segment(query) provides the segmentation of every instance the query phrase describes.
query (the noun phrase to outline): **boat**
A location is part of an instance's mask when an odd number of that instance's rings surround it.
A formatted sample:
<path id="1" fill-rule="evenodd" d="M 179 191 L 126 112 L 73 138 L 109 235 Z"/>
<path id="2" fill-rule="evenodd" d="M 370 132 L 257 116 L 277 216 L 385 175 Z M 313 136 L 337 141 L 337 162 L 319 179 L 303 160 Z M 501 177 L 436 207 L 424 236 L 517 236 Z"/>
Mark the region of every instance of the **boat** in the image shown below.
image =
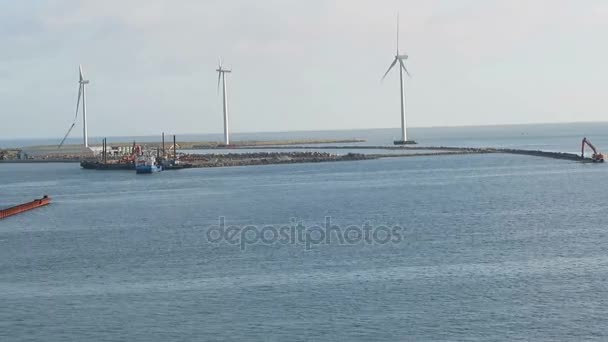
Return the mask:
<path id="1" fill-rule="evenodd" d="M 125 162 L 121 161 L 115 162 L 105 162 L 96 161 L 84 160 L 79 164 L 83 169 L 102 170 L 135 170 L 134 162 Z"/>
<path id="2" fill-rule="evenodd" d="M 2 219 L 28 211 L 37 208 L 50 204 L 51 200 L 50 196 L 44 195 L 42 198 L 33 200 L 33 201 L 22 204 L 5 209 L 0 210 L 0 219 Z"/>
<path id="3" fill-rule="evenodd" d="M 162 171 L 162 165 L 160 165 L 156 162 L 156 158 L 152 156 L 147 156 L 143 155 L 136 158 L 135 164 L 136 174 L 148 174 Z"/>

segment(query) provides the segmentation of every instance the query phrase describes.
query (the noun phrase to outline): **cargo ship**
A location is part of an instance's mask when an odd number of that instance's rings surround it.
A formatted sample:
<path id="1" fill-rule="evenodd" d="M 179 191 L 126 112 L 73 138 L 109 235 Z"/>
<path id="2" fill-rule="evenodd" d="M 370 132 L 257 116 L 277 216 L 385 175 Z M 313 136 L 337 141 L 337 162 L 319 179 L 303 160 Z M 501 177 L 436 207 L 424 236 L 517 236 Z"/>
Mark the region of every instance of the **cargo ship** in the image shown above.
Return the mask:
<path id="1" fill-rule="evenodd" d="M 156 158 L 152 156 L 138 156 L 135 163 L 136 174 L 148 174 L 162 171 L 162 165 L 160 165 L 156 162 Z"/>

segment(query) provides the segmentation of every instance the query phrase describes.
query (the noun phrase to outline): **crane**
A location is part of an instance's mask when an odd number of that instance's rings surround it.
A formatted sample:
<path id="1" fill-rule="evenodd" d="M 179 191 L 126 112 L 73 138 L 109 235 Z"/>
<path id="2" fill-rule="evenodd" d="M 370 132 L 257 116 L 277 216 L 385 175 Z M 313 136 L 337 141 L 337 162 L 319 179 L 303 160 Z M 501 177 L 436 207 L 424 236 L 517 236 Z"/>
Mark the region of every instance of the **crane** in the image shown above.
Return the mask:
<path id="1" fill-rule="evenodd" d="M 587 145 L 593 152 L 591 159 L 594 162 L 598 162 L 602 163 L 606 160 L 604 154 L 598 152 L 594 145 L 585 137 L 582 141 L 581 150 L 581 158 L 585 158 L 585 145 Z"/>
<path id="2" fill-rule="evenodd" d="M 132 149 L 130 155 L 124 155 L 121 159 L 121 163 L 134 163 L 136 158 L 144 153 L 141 145 L 135 143 L 135 141 L 134 140 Z"/>

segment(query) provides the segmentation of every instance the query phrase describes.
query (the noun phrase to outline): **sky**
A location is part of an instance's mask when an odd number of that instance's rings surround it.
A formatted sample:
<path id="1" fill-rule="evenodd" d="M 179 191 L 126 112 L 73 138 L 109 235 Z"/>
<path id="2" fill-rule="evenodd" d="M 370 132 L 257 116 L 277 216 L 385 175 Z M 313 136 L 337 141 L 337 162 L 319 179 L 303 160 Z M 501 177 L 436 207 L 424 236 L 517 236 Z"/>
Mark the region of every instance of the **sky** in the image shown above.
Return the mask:
<path id="1" fill-rule="evenodd" d="M 87 89 L 89 136 L 132 136 L 157 134 L 161 131 L 176 133 L 220 133 L 223 129 L 221 98 L 218 93 L 216 69 L 219 55 L 234 72 L 228 76 L 229 106 L 232 132 L 251 132 L 385 128 L 400 126 L 398 73 L 396 68 L 383 82 L 379 81 L 395 55 L 397 17 L 400 13 L 400 48 L 410 56 L 406 64 L 413 77 L 406 79 L 407 125 L 416 127 L 588 121 L 604 121 L 607 110 L 605 83 L 608 78 L 608 2 L 597 0 L 459 0 L 306 0 L 36 0 L 22 1 L 0 0 L 0 138 L 62 137 L 73 120 L 78 88 L 78 65 L 82 63 L 86 78 L 91 81 Z M 72 134 L 81 135 L 80 121 Z"/>

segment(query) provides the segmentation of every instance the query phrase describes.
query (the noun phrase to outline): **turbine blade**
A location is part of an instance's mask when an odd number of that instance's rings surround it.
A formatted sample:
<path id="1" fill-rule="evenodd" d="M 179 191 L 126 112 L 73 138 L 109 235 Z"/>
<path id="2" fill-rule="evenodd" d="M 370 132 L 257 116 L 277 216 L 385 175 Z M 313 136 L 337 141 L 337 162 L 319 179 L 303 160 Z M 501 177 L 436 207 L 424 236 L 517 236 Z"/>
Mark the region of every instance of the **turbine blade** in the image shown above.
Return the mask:
<path id="1" fill-rule="evenodd" d="M 405 66 L 404 62 L 401 60 L 399 60 L 401 66 L 408 76 L 409 77 L 411 78 L 412 77 L 411 75 Z"/>
<path id="2" fill-rule="evenodd" d="M 74 120 L 75 122 L 78 116 L 79 108 L 80 101 L 82 96 L 82 92 L 84 85 L 80 84 L 79 87 L 78 95 L 77 99 L 76 114 Z"/>
<path id="3" fill-rule="evenodd" d="M 76 111 L 74 119 L 72 124 L 65 135 L 60 144 L 58 145 L 58 149 L 60 149 L 63 145 L 65 141 L 74 127 L 76 123 L 78 116 L 80 101 L 82 95 L 82 91 L 84 86 L 83 84 L 79 84 L 79 89 L 78 93 Z"/>
<path id="4" fill-rule="evenodd" d="M 398 11 L 397 16 L 397 45 L 396 43 L 397 49 L 397 55 L 399 55 L 399 42 L 400 24 L 400 15 Z"/>
<path id="5" fill-rule="evenodd" d="M 75 123 L 73 123 L 70 127 L 62 140 L 58 146 L 58 149 L 60 149 L 63 145 L 68 136 L 75 125 Z"/>
<path id="6" fill-rule="evenodd" d="M 217 88 L 217 92 L 219 95 L 220 88 L 220 84 L 222 73 L 221 71 L 218 71 L 218 77 Z M 221 69 L 222 68 L 218 69 L 221 70 Z"/>
<path id="7" fill-rule="evenodd" d="M 384 80 L 393 67 L 394 67 L 398 60 L 396 57 L 393 62 L 391 64 L 382 78 L 382 80 Z"/>
<path id="8" fill-rule="evenodd" d="M 79 65 L 79 80 L 80 82 L 84 80 L 83 72 L 82 67 L 82 65 Z"/>

